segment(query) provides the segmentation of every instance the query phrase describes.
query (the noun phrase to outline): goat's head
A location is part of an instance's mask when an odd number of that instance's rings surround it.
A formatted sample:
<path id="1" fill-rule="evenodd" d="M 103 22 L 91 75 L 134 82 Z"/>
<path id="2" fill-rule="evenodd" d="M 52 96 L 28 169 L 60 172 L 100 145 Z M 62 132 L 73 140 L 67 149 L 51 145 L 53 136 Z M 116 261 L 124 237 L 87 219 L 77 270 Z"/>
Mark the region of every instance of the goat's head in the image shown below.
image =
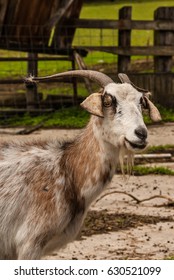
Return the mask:
<path id="1" fill-rule="evenodd" d="M 147 144 L 147 129 L 144 123 L 142 113 L 142 109 L 148 109 L 150 117 L 154 121 L 160 121 L 161 119 L 159 111 L 149 99 L 149 93 L 148 91 L 137 87 L 131 82 L 126 74 L 119 74 L 119 78 L 122 83 L 120 84 L 115 83 L 111 78 L 104 74 L 96 71 L 86 70 L 75 70 L 49 76 L 37 78 L 29 77 L 25 82 L 33 82 L 39 80 L 68 76 L 73 77 L 81 77 L 88 78 L 98 83 L 103 88 L 100 92 L 92 94 L 81 103 L 81 106 L 92 114 L 102 118 L 102 134 L 105 140 L 115 146 L 122 145 L 129 151 L 133 151 L 144 149 Z"/>
<path id="2" fill-rule="evenodd" d="M 119 144 L 126 147 L 130 151 L 142 150 L 146 147 L 147 143 L 147 129 L 144 123 L 142 113 L 143 109 L 148 109 L 151 119 L 156 122 L 161 120 L 160 114 L 158 110 L 153 103 L 149 100 L 150 92 L 141 88 L 137 87 L 131 82 L 126 74 L 119 74 L 118 76 L 122 83 L 121 84 L 117 84 L 111 81 L 105 85 L 100 93 L 95 93 L 91 95 L 82 102 L 81 106 L 93 114 L 103 118 L 102 131 L 106 141 L 110 141 L 115 147 Z"/>

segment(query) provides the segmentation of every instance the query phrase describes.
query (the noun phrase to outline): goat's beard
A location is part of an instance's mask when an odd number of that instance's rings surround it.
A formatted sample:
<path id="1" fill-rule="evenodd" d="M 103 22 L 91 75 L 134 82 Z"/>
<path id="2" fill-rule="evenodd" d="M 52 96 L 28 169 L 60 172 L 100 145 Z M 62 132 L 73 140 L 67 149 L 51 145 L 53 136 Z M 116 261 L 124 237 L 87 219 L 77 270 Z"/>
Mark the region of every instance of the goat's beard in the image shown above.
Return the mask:
<path id="1" fill-rule="evenodd" d="M 119 158 L 120 168 L 123 175 L 125 175 L 126 172 L 129 175 L 133 174 L 132 173 L 133 168 L 134 164 L 134 152 L 130 150 L 128 150 L 125 144 L 125 142 L 124 137 L 121 137 L 120 142 L 120 147 Z"/>

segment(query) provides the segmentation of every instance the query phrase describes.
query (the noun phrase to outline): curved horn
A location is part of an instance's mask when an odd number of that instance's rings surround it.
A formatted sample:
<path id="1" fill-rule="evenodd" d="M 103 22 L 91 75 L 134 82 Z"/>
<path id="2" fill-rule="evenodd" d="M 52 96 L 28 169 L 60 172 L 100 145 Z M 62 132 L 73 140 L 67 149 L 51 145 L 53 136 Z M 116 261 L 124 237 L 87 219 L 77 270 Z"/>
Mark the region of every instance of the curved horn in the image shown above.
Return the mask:
<path id="1" fill-rule="evenodd" d="M 122 73 L 118 73 L 118 76 L 121 82 L 124 83 L 130 83 L 131 85 L 131 82 L 129 78 L 126 74 Z"/>
<path id="2" fill-rule="evenodd" d="M 97 71 L 87 70 L 71 70 L 73 71 L 69 71 L 52 75 L 43 77 L 33 77 L 31 76 L 25 79 L 25 82 L 29 84 L 32 83 L 39 81 L 51 79 L 62 77 L 69 77 L 67 76 L 74 77 L 80 77 L 87 78 L 96 82 L 101 86 L 104 87 L 108 84 L 111 83 L 113 83 L 113 80 L 108 76 L 103 73 Z"/>
<path id="3" fill-rule="evenodd" d="M 145 89 L 144 89 L 137 86 L 132 83 L 127 75 L 123 73 L 119 73 L 118 76 L 121 82 L 123 83 L 127 83 L 131 84 L 134 88 L 140 92 L 144 93 L 148 93 L 150 91 Z"/>

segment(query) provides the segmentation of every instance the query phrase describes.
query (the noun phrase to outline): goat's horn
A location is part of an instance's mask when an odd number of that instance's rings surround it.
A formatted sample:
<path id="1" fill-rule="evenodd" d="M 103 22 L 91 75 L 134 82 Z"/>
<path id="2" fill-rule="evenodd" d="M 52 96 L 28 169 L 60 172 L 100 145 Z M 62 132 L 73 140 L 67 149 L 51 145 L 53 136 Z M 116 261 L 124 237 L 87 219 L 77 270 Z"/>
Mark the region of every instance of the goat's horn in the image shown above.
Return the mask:
<path id="1" fill-rule="evenodd" d="M 130 83 L 131 85 L 131 82 L 129 78 L 126 74 L 122 73 L 118 73 L 118 76 L 121 82 L 124 83 Z"/>
<path id="2" fill-rule="evenodd" d="M 123 73 L 119 73 L 118 76 L 121 82 L 124 83 L 129 83 L 130 84 L 136 89 L 140 92 L 144 93 L 148 93 L 150 91 L 145 89 L 144 89 L 137 86 L 132 83 L 127 75 Z"/>
<path id="3" fill-rule="evenodd" d="M 68 76 L 73 77 L 82 77 L 87 78 L 96 82 L 102 87 L 105 87 L 107 84 L 112 83 L 113 83 L 113 80 L 108 76 L 103 73 L 97 71 L 87 70 L 73 70 L 71 71 L 65 72 L 52 75 L 43 77 L 33 77 L 31 76 L 25 79 L 25 82 L 30 84 L 38 81 L 51 79 Z"/>

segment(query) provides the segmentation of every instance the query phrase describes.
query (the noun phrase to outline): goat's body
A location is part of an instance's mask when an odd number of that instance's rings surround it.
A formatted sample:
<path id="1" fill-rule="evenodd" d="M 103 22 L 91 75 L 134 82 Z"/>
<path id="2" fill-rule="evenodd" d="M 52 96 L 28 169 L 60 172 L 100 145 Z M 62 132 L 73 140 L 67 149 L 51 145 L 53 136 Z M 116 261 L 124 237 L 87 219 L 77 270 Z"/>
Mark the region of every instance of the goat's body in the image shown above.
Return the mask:
<path id="1" fill-rule="evenodd" d="M 97 135 L 97 125 L 98 119 L 95 116 L 83 133 L 71 143 L 61 144 L 57 141 L 22 143 L 5 143 L 1 145 L 0 150 L 0 253 L 0 259 L 38 259 L 44 254 L 56 248 L 60 248 L 76 237 L 82 224 L 88 208 L 91 202 L 96 198 L 111 179 L 114 174 L 117 156 L 113 152 L 113 148 L 104 147 L 109 144 L 102 142 L 100 135 Z"/>
<path id="2" fill-rule="evenodd" d="M 37 80 L 65 76 L 82 76 L 98 82 L 103 88 L 102 92 L 92 94 L 83 101 L 82 107 L 94 115 L 83 133 L 72 142 L 61 144 L 57 141 L 22 143 L 5 143 L 0 145 L 0 259 L 39 259 L 43 254 L 63 246 L 75 238 L 82 224 L 89 206 L 109 183 L 114 173 L 118 160 L 123 167 L 124 151 L 128 156 L 128 162 L 135 150 L 143 150 L 147 144 L 147 129 L 143 121 L 142 108 L 148 109 L 152 120 L 159 121 L 161 118 L 158 110 L 148 98 L 148 96 L 138 91 L 125 74 L 120 74 L 122 84 L 116 84 L 107 76 L 96 71 L 76 70 L 48 77 L 38 78 L 30 77 L 26 82 L 31 86 Z"/>

